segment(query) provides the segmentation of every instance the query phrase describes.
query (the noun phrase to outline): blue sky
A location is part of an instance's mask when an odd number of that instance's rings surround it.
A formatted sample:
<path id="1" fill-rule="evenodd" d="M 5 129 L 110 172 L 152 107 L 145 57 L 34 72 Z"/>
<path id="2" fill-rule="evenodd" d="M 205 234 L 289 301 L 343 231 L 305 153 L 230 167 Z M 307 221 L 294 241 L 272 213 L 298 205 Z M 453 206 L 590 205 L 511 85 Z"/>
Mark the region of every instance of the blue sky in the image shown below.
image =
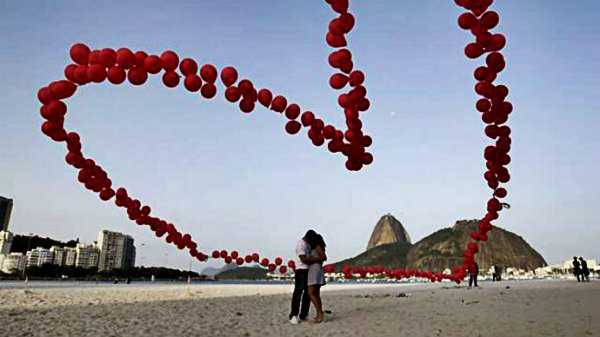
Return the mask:
<path id="1" fill-rule="evenodd" d="M 473 70 L 483 62 L 465 59 L 463 49 L 472 37 L 455 24 L 461 10 L 451 1 L 361 1 L 350 3 L 357 24 L 348 38 L 357 68 L 364 71 L 371 108 L 363 117 L 365 129 L 373 138 L 374 164 L 357 173 L 345 171 L 343 157 L 313 147 L 304 132 L 292 137 L 284 132 L 285 119 L 261 107 L 248 116 L 223 99 L 221 85 L 217 98 L 206 102 L 180 88 L 167 90 L 154 75 L 144 87 L 97 85 L 84 87 L 68 103 L 67 127 L 81 133 L 85 152 L 107 170 L 115 185 L 127 187 L 131 194 L 152 206 L 154 214 L 174 222 L 181 230 L 191 233 L 206 251 L 222 247 L 272 256 L 292 256 L 295 242 L 309 226 L 325 234 L 332 261 L 361 253 L 377 220 L 385 213 L 393 213 L 404 225 L 415 241 L 460 219 L 481 217 L 490 192 L 483 182 L 483 148 L 487 143 L 475 104 Z M 328 22 L 335 16 L 323 1 L 254 1 L 120 2 L 114 1 L 0 2 L 0 104 L 0 195 L 15 199 L 11 229 L 18 233 L 35 233 L 65 240 L 77 237 L 90 243 L 103 228 L 132 234 L 138 246 L 138 263 L 156 265 L 167 264 L 187 269 L 189 258 L 155 239 L 151 232 L 128 221 L 122 210 L 103 202 L 76 182 L 76 171 L 64 163 L 65 148 L 41 135 L 36 89 L 60 77 L 69 60 L 68 51 L 72 43 L 83 42 L 96 49 L 127 47 L 156 54 L 168 49 L 218 66 L 235 65 L 242 78 L 251 78 L 257 87 L 267 87 L 340 127 L 344 122 L 336 101 L 337 93 L 327 85 L 333 71 L 326 62 L 330 48 L 323 42 Z M 508 201 L 512 205 L 497 224 L 525 237 L 551 264 L 578 254 L 598 258 L 600 185 L 596 175 L 600 162 L 599 109 L 600 71 L 600 1 L 525 0 L 496 2 L 493 7 L 502 17 L 497 31 L 507 35 L 506 59 L 508 66 L 497 82 L 507 84 L 515 109 L 509 122 L 514 132 Z"/>

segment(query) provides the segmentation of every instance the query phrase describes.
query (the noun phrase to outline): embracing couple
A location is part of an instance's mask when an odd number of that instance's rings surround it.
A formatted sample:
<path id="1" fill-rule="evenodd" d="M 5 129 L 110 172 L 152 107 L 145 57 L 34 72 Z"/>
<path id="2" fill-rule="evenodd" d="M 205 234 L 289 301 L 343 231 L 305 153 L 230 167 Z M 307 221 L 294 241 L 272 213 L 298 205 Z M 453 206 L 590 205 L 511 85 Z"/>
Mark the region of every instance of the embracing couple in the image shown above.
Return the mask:
<path id="1" fill-rule="evenodd" d="M 321 235 L 317 234 L 314 230 L 308 230 L 303 238 L 297 243 L 296 252 L 297 257 L 295 275 L 295 285 L 293 294 L 289 318 L 291 324 L 298 324 L 300 320 L 306 320 L 310 309 L 310 303 L 312 302 L 316 310 L 315 323 L 321 323 L 324 319 L 324 315 L 320 293 L 321 286 L 325 284 L 325 280 L 323 268 L 323 262 L 327 260 L 325 252 L 325 243 Z"/>

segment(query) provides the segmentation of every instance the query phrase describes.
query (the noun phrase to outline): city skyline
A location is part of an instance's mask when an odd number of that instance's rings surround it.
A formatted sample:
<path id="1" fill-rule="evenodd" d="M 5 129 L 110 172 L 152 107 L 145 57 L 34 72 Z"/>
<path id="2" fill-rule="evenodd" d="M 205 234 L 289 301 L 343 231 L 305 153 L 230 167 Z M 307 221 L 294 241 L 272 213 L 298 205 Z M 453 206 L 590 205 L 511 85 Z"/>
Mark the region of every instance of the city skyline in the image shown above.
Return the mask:
<path id="1" fill-rule="evenodd" d="M 270 256 L 292 257 L 294 244 L 309 227 L 324 234 L 333 262 L 361 252 L 377 219 L 389 211 L 401 220 L 416 241 L 435 230 L 452 225 L 456 220 L 482 217 L 489 192 L 483 180 L 482 148 L 486 145 L 479 114 L 474 110 L 473 68 L 482 63 L 465 60 L 463 49 L 470 37 L 455 27 L 459 9 L 451 2 L 352 2 L 358 26 L 348 37 L 358 64 L 365 72 L 372 108 L 364 116 L 365 128 L 373 137 L 374 163 L 359 173 L 345 172 L 343 158 L 312 147 L 304 134 L 289 137 L 280 118 L 264 108 L 245 116 L 224 101 L 220 85 L 218 98 L 206 102 L 181 90 L 167 91 L 153 77 L 143 89 L 124 84 L 119 90 L 104 85 L 83 88 L 69 104 L 68 124 L 84 138 L 84 153 L 92 155 L 110 173 L 115 186 L 126 186 L 132 195 L 150 205 L 154 212 L 199 239 L 200 248 L 206 252 L 219 247 Z M 127 220 L 125 214 L 88 193 L 76 181 L 76 173 L 64 163 L 65 149 L 50 142 L 39 132 L 41 121 L 35 90 L 62 75 L 71 44 L 82 41 L 94 48 L 126 46 L 156 54 L 168 48 L 219 66 L 235 65 L 243 78 L 252 78 L 257 86 L 273 88 L 298 102 L 304 110 L 313 110 L 335 125 L 343 125 L 342 113 L 336 105 L 336 93 L 328 87 L 329 69 L 322 31 L 332 14 L 326 7 L 285 1 L 267 6 L 205 2 L 145 5 L 119 4 L 122 10 L 80 3 L 32 5 L 5 2 L 0 5 L 0 21 L 7 27 L 0 39 L 0 64 L 7 73 L 0 85 L 1 116 L 0 169 L 0 194 L 15 200 L 11 226 L 16 233 L 34 232 L 64 240 L 79 237 L 88 243 L 101 228 L 129 232 L 146 246 L 137 253 L 147 265 L 168 265 L 187 270 L 190 258 Z M 506 53 L 508 70 L 498 78 L 510 88 L 509 100 L 516 106 L 510 122 L 514 135 L 508 201 L 512 207 L 504 211 L 498 225 L 525 237 L 551 264 L 571 255 L 600 257 L 597 245 L 599 215 L 594 210 L 600 199 L 600 183 L 592 177 L 600 162 L 600 137 L 595 130 L 600 104 L 595 98 L 599 83 L 594 75 L 600 67 L 600 47 L 588 44 L 600 31 L 598 1 L 569 2 L 532 0 L 515 7 L 504 1 L 494 5 L 503 14 L 499 28 L 508 38 Z M 79 14 L 93 11 L 93 19 Z M 194 261 L 194 269 L 207 266 Z"/>
<path id="2" fill-rule="evenodd" d="M 101 230 L 98 234 L 98 241 L 88 244 L 77 241 L 74 247 L 57 245 L 46 248 L 38 246 L 31 248 L 31 234 L 28 248 L 25 254 L 21 252 L 11 252 L 11 246 L 13 239 L 13 233 L 8 231 L 0 231 L 0 271 L 11 274 L 14 270 L 25 273 L 25 268 L 36 266 L 40 267 L 47 264 L 85 268 L 96 268 L 100 272 L 114 269 L 135 268 L 136 250 L 133 237 L 119 232 L 113 232 L 106 230 Z"/>

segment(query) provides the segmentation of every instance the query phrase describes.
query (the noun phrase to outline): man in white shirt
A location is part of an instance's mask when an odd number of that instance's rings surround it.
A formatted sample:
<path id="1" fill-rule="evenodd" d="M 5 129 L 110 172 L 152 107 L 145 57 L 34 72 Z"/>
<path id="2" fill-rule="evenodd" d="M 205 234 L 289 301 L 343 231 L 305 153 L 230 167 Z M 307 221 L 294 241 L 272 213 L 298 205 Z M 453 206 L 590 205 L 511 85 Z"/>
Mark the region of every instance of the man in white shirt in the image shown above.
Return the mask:
<path id="1" fill-rule="evenodd" d="M 299 240 L 296 246 L 296 257 L 295 283 L 291 306 L 291 311 L 289 317 L 291 324 L 298 324 L 300 320 L 306 320 L 309 313 L 310 305 L 310 299 L 308 295 L 307 276 L 308 278 L 308 265 L 314 262 L 310 255 L 312 249 L 310 243 L 313 242 L 317 234 L 314 230 L 308 230 L 303 238 Z"/>

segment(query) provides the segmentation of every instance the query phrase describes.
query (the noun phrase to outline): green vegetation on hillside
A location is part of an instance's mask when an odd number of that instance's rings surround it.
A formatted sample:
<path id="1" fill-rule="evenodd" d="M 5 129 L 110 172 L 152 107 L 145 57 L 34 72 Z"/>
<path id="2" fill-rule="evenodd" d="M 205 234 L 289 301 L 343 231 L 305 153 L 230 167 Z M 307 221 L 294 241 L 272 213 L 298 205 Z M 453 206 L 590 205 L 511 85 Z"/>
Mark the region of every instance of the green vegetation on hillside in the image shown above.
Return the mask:
<path id="1" fill-rule="evenodd" d="M 389 244 L 381 245 L 366 251 L 358 256 L 341 261 L 334 264 L 335 271 L 340 271 L 345 266 L 383 266 L 384 268 L 397 269 L 403 269 L 406 265 L 406 256 L 411 246 L 409 243 L 395 243 Z"/>
<path id="2" fill-rule="evenodd" d="M 11 252 L 19 252 L 25 254 L 27 251 L 28 246 L 30 250 L 35 248 L 40 247 L 47 249 L 51 248 L 52 246 L 67 247 L 75 247 L 79 241 L 79 239 L 67 241 L 67 242 L 58 241 L 48 237 L 44 238 L 36 235 L 31 236 L 21 235 L 14 235 L 13 240 L 11 248 Z"/>
<path id="3" fill-rule="evenodd" d="M 240 267 L 222 272 L 215 275 L 215 278 L 220 279 L 250 280 L 258 280 L 267 279 L 267 270 L 259 267 Z"/>

